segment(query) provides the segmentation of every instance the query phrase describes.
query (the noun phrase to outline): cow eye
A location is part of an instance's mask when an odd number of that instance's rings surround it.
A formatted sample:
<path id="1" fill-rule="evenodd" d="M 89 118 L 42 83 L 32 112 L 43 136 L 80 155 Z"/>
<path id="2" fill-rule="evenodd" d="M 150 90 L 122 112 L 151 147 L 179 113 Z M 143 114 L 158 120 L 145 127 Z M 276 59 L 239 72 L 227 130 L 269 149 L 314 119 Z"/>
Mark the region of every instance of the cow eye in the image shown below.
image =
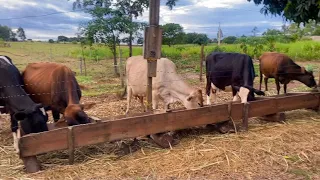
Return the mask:
<path id="1" fill-rule="evenodd" d="M 202 106 L 200 105 L 202 104 L 198 103 L 199 106 Z"/>

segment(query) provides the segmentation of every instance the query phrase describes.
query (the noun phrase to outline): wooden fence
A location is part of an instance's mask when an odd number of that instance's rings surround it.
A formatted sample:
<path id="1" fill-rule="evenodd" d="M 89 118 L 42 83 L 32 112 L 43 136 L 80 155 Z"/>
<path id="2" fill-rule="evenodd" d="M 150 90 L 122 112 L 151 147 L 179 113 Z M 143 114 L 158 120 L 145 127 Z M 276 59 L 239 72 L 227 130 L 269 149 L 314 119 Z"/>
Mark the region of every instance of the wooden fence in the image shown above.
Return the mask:
<path id="1" fill-rule="evenodd" d="M 318 111 L 320 100 L 320 93 L 292 93 L 284 95 L 274 96 L 259 98 L 255 101 L 246 104 L 240 103 L 232 103 L 218 104 L 189 110 L 183 109 L 165 113 L 149 113 L 137 114 L 130 117 L 122 116 L 115 117 L 113 120 L 104 120 L 98 123 L 93 123 L 62 128 L 51 130 L 47 132 L 25 135 L 19 139 L 20 158 L 23 160 L 28 172 L 35 172 L 41 169 L 37 161 L 36 156 L 41 154 L 59 150 L 69 150 L 69 160 L 73 164 L 74 149 L 78 147 L 119 140 L 170 131 L 189 128 L 203 125 L 212 124 L 225 121 L 231 118 L 236 122 L 242 122 L 245 130 L 248 128 L 248 118 L 253 117 L 258 117 L 275 114 L 275 113 L 304 108 L 311 108 Z"/>

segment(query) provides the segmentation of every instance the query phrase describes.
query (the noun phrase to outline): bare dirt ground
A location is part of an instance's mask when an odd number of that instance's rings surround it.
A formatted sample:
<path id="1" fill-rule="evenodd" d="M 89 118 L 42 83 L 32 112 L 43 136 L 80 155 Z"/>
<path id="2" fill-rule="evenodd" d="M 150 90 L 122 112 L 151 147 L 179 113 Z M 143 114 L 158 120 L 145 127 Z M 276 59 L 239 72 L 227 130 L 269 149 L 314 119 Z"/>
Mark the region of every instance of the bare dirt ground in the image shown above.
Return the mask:
<path id="1" fill-rule="evenodd" d="M 138 151 L 128 155 L 120 157 L 114 153 L 120 148 L 116 143 L 105 143 L 93 146 L 78 148 L 75 153 L 75 165 L 68 165 L 68 152 L 64 150 L 37 156 L 42 165 L 43 170 L 33 174 L 26 174 L 22 162 L 14 152 L 12 136 L 10 130 L 10 122 L 7 115 L 1 115 L 0 142 L 0 179 L 274 179 L 320 179 L 320 115 L 314 112 L 306 110 L 286 111 L 287 121 L 282 123 L 263 122 L 256 118 L 250 119 L 248 132 L 243 132 L 235 134 L 222 134 L 202 128 L 184 130 L 179 132 L 180 143 L 171 149 L 162 149 L 155 145 L 150 143 L 144 137 L 140 141 L 140 147 Z M 90 115 L 100 117 L 106 117 L 124 114 L 126 109 L 126 99 L 120 99 L 112 89 L 108 93 L 92 96 L 83 96 L 82 102 L 94 102 L 98 104 L 86 112 Z M 106 78 L 105 74 L 100 75 L 98 71 L 102 64 L 98 63 L 89 67 L 92 72 L 97 72 L 93 82 L 86 84 L 99 91 L 99 84 L 119 84 L 119 78 Z M 205 81 L 199 83 L 199 75 L 192 73 L 181 74 L 188 83 L 195 87 L 200 87 L 205 94 Z M 218 102 L 232 101 L 231 92 L 220 92 L 218 96 Z M 300 83 L 294 82 L 288 85 L 289 92 L 307 89 Z M 131 107 L 133 113 L 143 112 L 138 101 L 134 100 Z M 268 95 L 276 95 L 274 81 L 270 81 Z M 255 80 L 255 87 L 258 88 L 258 76 Z M 76 64 L 66 63 L 73 69 Z M 178 102 L 173 107 L 183 107 Z M 320 64 L 311 62 L 316 65 Z"/>

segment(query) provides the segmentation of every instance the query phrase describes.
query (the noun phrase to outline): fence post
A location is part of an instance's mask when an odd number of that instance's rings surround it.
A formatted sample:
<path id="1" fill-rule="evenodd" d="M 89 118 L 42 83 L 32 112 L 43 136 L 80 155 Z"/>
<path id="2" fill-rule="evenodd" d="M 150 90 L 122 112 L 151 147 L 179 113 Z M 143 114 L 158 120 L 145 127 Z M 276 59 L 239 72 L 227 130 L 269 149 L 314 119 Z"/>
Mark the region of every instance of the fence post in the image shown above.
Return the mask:
<path id="1" fill-rule="evenodd" d="M 82 66 L 82 57 L 80 57 L 79 60 L 80 74 L 83 75 Z"/>
<path id="2" fill-rule="evenodd" d="M 84 66 L 85 76 L 87 76 L 87 72 L 86 63 L 85 57 L 83 60 Z"/>
<path id="3" fill-rule="evenodd" d="M 50 45 L 50 59 L 49 57 L 50 61 L 52 61 L 52 49 Z"/>
<path id="4" fill-rule="evenodd" d="M 124 86 L 123 69 L 122 71 L 123 68 L 122 67 L 122 50 L 120 49 L 120 45 L 119 47 L 119 68 L 120 76 L 121 84 L 121 88 L 123 88 Z"/>
<path id="5" fill-rule="evenodd" d="M 200 77 L 199 78 L 201 83 L 202 81 L 203 67 L 204 52 L 204 46 L 202 43 L 201 48 L 200 63 Z"/>

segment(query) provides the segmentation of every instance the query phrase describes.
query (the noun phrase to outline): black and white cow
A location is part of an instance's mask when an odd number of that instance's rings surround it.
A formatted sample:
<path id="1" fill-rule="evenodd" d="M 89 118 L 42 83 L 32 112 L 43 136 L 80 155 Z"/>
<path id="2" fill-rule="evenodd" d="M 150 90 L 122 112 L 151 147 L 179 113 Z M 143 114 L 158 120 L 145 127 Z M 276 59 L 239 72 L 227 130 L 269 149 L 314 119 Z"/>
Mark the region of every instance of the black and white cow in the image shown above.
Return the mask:
<path id="1" fill-rule="evenodd" d="M 10 114 L 11 120 L 11 128 L 13 136 L 14 142 L 14 147 L 17 153 L 19 152 L 17 140 L 20 136 L 20 128 L 24 134 L 36 133 L 46 131 L 48 131 L 47 123 L 48 119 L 48 116 L 44 109 L 43 105 L 34 103 L 28 95 L 23 88 L 23 81 L 21 75 L 19 71 L 8 56 L 0 56 L 0 106 L 4 107 L 2 111 Z M 21 127 L 19 127 L 18 122 L 19 120 Z"/>
<path id="2" fill-rule="evenodd" d="M 210 92 L 212 88 L 213 100 L 216 101 L 216 96 L 217 90 L 221 90 L 225 91 L 226 86 L 231 86 L 233 95 L 233 101 L 237 101 L 239 95 L 242 103 L 245 103 L 249 101 L 253 101 L 255 99 L 254 94 L 260 95 L 264 95 L 264 92 L 257 90 L 253 88 L 253 82 L 255 77 L 255 73 L 253 63 L 251 57 L 247 55 L 243 54 L 235 53 L 231 53 L 213 52 L 206 57 L 206 76 L 207 80 L 206 87 L 207 100 L 207 104 L 211 104 L 211 99 Z"/>

